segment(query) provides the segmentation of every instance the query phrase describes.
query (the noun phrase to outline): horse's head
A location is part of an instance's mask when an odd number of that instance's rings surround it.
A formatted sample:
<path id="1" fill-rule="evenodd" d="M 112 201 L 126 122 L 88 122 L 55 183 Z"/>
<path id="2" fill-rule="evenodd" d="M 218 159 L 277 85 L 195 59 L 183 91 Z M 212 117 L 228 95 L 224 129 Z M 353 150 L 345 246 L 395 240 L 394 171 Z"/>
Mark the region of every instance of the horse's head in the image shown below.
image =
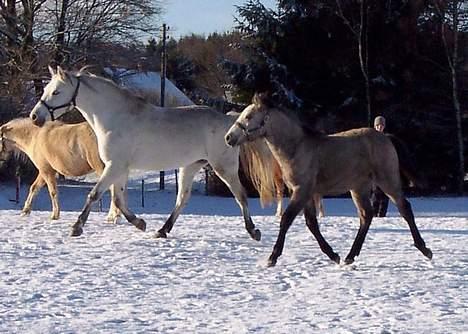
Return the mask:
<path id="1" fill-rule="evenodd" d="M 235 122 L 228 131 L 225 136 L 226 145 L 233 146 L 240 145 L 246 141 L 253 141 L 265 135 L 265 125 L 269 118 L 269 111 L 271 107 L 268 103 L 267 96 L 263 94 L 256 93 L 252 99 L 252 103 L 243 110 Z"/>
<path id="2" fill-rule="evenodd" d="M 41 126 L 48 120 L 53 120 L 58 117 L 67 112 L 74 106 L 76 105 L 76 98 L 78 93 L 80 82 L 79 78 L 61 69 L 61 66 L 57 67 L 57 71 L 54 71 L 49 65 L 49 70 L 51 75 L 51 79 L 44 89 L 42 96 L 29 115 L 35 125 Z"/>

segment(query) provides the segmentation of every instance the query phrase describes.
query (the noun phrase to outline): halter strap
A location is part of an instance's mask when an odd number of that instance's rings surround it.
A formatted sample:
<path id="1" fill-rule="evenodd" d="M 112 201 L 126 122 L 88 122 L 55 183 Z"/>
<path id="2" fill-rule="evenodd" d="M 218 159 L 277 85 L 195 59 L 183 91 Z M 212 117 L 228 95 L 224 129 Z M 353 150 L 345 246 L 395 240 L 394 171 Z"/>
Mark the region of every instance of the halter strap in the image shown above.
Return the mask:
<path id="1" fill-rule="evenodd" d="M 5 148 L 5 146 L 4 139 L 5 141 L 4 135 L 2 130 L 0 130 L 0 141 L 1 143 L 0 152 L 3 152 Z"/>
<path id="2" fill-rule="evenodd" d="M 250 135 L 257 131 L 262 129 L 265 126 L 266 122 L 269 118 L 269 113 L 267 113 L 258 126 L 248 129 L 245 125 L 238 121 L 235 122 L 235 125 L 241 129 L 244 133 L 247 138 L 249 138 Z"/>
<path id="3" fill-rule="evenodd" d="M 40 99 L 40 103 L 42 103 L 48 110 L 52 120 L 53 121 L 55 120 L 54 113 L 55 110 L 70 106 L 76 107 L 76 100 L 78 93 L 80 85 L 80 77 L 76 77 L 77 81 L 77 85 L 76 85 L 74 93 L 70 101 L 67 103 L 62 104 L 58 106 L 51 106 L 44 101 L 45 100 Z"/>

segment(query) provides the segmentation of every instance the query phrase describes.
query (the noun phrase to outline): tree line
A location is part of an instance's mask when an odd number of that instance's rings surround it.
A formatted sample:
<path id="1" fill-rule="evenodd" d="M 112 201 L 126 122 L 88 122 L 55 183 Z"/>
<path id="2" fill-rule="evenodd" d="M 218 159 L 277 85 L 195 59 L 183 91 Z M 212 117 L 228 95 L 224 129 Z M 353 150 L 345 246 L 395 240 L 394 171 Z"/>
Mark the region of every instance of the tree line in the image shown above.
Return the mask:
<path id="1" fill-rule="evenodd" d="M 228 101 L 242 105 L 248 103 L 255 90 L 269 91 L 278 104 L 290 109 L 300 109 L 305 121 L 327 133 L 370 125 L 375 116 L 382 115 L 387 119 L 387 130 L 407 143 L 422 173 L 429 180 L 429 193 L 463 192 L 466 161 L 467 104 L 468 76 L 467 1 L 423 0 L 301 0 L 279 0 L 275 9 L 266 8 L 258 0 L 250 0 L 237 7 L 235 31 L 205 36 L 193 35 L 167 41 L 168 63 L 168 76 L 196 102 L 212 104 Z M 91 64 L 97 73 L 102 74 L 102 67 L 115 66 L 159 71 L 161 46 L 159 31 L 163 2 L 154 1 L 114 0 L 95 1 L 81 0 L 0 0 L 0 59 L 2 66 L 0 77 L 0 115 L 2 122 L 30 108 L 41 91 L 48 64 L 60 64 L 72 69 Z"/>

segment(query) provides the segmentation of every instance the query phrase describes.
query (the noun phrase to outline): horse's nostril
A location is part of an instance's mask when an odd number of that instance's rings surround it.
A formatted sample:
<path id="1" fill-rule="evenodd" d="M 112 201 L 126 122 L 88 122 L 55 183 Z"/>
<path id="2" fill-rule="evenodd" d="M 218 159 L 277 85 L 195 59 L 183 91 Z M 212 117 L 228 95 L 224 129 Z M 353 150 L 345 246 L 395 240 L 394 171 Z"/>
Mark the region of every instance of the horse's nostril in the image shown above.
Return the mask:
<path id="1" fill-rule="evenodd" d="M 231 134 L 230 136 L 229 134 L 225 136 L 225 141 L 229 143 L 231 139 Z"/>
<path id="2" fill-rule="evenodd" d="M 32 114 L 31 118 L 34 122 L 37 118 L 37 115 L 36 114 Z"/>

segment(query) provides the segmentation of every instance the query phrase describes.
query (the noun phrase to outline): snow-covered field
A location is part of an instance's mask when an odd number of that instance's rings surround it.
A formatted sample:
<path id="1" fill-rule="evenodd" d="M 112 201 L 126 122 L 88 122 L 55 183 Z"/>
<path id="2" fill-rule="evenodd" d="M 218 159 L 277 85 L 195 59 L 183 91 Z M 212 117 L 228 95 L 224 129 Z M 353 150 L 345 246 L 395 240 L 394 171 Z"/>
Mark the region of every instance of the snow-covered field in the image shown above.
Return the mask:
<path id="1" fill-rule="evenodd" d="M 62 212 L 60 221 L 49 221 L 50 205 L 47 192 L 42 190 L 30 217 L 20 217 L 21 206 L 9 201 L 16 195 L 12 185 L 0 185 L 0 332 L 11 333 L 335 333 L 468 333 L 468 198 L 411 198 L 417 223 L 423 237 L 435 256 L 430 262 L 414 247 L 408 227 L 391 206 L 388 218 L 375 218 L 357 262 L 350 266 L 340 266 L 333 263 L 323 254 L 300 217 L 289 230 L 283 255 L 274 269 L 265 266 L 278 232 L 278 219 L 273 216 L 274 208 L 261 208 L 256 198 L 250 200 L 253 219 L 262 232 L 262 240 L 257 242 L 250 239 L 244 229 L 239 210 L 233 199 L 203 196 L 200 184 L 167 240 L 153 239 L 153 233 L 164 224 L 175 198 L 174 190 L 159 191 L 151 183 L 145 194 L 145 208 L 141 207 L 140 183 L 134 182 L 130 194 L 131 208 L 147 221 L 147 232 L 143 233 L 124 221 L 116 225 L 105 223 L 106 212 L 93 211 L 81 237 L 69 238 L 69 226 L 77 217 L 89 188 L 63 184 L 59 189 Z M 354 207 L 350 199 L 325 199 L 326 217 L 321 220 L 321 230 L 332 246 L 343 258 L 349 250 L 358 226 Z M 24 186 L 21 195 L 22 202 L 27 190 Z M 109 205 L 106 197 L 104 207 Z"/>

